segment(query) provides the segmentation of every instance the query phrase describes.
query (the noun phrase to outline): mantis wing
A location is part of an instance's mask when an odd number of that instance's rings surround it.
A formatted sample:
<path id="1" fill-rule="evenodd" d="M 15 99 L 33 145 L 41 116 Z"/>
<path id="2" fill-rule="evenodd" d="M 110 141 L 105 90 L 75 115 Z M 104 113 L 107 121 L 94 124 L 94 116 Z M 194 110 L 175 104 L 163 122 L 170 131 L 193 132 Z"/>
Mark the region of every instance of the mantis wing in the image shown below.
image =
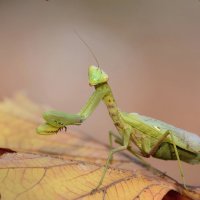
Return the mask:
<path id="1" fill-rule="evenodd" d="M 129 122 L 133 121 L 132 122 L 131 124 L 133 127 L 136 121 L 137 125 L 139 121 L 142 125 L 143 126 L 149 126 L 153 128 L 155 128 L 155 132 L 157 130 L 160 135 L 164 133 L 164 132 L 168 130 L 172 132 L 174 135 L 175 141 L 177 146 L 184 149 L 194 153 L 200 154 L 200 138 L 199 136 L 195 134 L 180 128 L 178 128 L 174 126 L 160 120 L 155 119 L 150 117 L 144 116 L 137 113 L 129 113 L 131 114 L 127 114 L 130 118 Z"/>

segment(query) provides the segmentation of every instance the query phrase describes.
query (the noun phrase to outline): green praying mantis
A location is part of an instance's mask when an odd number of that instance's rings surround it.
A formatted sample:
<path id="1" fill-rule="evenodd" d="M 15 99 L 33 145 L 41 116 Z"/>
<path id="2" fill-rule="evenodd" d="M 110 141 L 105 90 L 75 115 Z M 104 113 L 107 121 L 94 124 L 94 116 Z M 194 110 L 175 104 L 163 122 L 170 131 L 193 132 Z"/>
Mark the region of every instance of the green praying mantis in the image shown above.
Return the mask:
<path id="1" fill-rule="evenodd" d="M 181 165 L 181 161 L 183 161 L 192 164 L 200 164 L 200 137 L 194 134 L 161 121 L 135 113 L 121 112 L 117 105 L 111 89 L 108 83 L 108 76 L 101 68 L 94 66 L 90 66 L 88 74 L 89 82 L 90 86 L 94 86 L 95 90 L 87 102 L 80 111 L 78 114 L 69 114 L 57 111 L 50 111 L 44 112 L 43 117 L 46 122 L 37 128 L 37 132 L 40 134 L 53 134 L 70 125 L 80 125 L 89 117 L 101 101 L 102 99 L 105 104 L 116 128 L 119 134 L 120 135 L 116 135 L 111 132 L 109 134 L 111 148 L 105 165 L 103 169 L 102 175 L 96 188 L 99 188 L 102 184 L 108 168 L 112 160 L 113 154 L 126 150 L 128 150 L 135 156 L 139 158 L 141 157 L 149 157 L 151 156 L 159 159 L 168 160 L 177 160 L 179 165 L 180 173 L 184 186 L 186 188 L 183 172 Z M 113 148 L 113 137 L 120 146 Z M 131 148 L 134 143 L 138 150 Z"/>

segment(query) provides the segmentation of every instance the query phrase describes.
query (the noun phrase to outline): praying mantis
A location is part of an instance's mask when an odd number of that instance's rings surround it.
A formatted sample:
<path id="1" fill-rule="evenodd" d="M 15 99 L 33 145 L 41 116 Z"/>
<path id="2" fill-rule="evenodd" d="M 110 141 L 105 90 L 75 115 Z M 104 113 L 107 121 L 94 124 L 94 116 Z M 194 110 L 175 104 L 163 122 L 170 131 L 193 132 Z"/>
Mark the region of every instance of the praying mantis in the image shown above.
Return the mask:
<path id="1" fill-rule="evenodd" d="M 111 132 L 109 134 L 111 148 L 100 179 L 96 188 L 97 190 L 102 184 L 105 176 L 114 154 L 121 151 L 128 150 L 135 156 L 139 158 L 141 157 L 149 157 L 151 156 L 159 159 L 168 160 L 177 160 L 179 165 L 180 173 L 185 189 L 186 187 L 183 172 L 181 165 L 181 160 L 190 164 L 200 164 L 200 137 L 190 132 L 173 126 L 162 121 L 158 120 L 135 113 L 121 112 L 117 105 L 111 89 L 108 83 L 108 76 L 100 67 L 92 66 L 89 67 L 88 76 L 90 86 L 94 86 L 95 90 L 87 102 L 80 111 L 78 114 L 72 114 L 56 111 L 48 111 L 43 113 L 43 117 L 46 123 L 40 125 L 37 129 L 37 133 L 44 135 L 52 134 L 56 133 L 62 129 L 66 129 L 70 125 L 80 125 L 91 115 L 102 99 L 107 107 L 110 116 L 119 134 L 118 136 Z M 113 148 L 113 137 L 120 146 Z M 132 144 L 136 145 L 137 150 L 132 148 Z"/>

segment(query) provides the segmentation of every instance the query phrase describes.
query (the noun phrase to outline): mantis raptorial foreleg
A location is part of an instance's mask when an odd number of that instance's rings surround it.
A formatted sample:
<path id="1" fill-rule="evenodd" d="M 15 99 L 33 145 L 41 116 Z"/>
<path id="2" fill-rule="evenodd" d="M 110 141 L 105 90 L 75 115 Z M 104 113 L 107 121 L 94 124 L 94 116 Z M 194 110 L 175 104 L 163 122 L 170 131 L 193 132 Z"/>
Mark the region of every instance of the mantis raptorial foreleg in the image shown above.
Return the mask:
<path id="1" fill-rule="evenodd" d="M 92 113 L 98 105 L 99 103 L 108 91 L 106 90 L 95 90 L 92 95 L 84 106 L 80 111 L 78 114 L 84 117 L 84 119 L 87 119 Z"/>
<path id="2" fill-rule="evenodd" d="M 92 95 L 89 99 L 85 105 L 80 111 L 78 114 L 71 114 L 57 111 L 53 111 L 51 110 L 43 113 L 43 118 L 45 119 L 46 123 L 42 124 L 37 128 L 37 132 L 42 135 L 46 135 L 56 133 L 64 128 L 66 129 L 67 126 L 72 125 L 79 125 L 89 117 L 95 109 L 104 96 L 105 96 L 108 91 L 108 90 L 104 89 L 106 90 L 95 90 Z"/>

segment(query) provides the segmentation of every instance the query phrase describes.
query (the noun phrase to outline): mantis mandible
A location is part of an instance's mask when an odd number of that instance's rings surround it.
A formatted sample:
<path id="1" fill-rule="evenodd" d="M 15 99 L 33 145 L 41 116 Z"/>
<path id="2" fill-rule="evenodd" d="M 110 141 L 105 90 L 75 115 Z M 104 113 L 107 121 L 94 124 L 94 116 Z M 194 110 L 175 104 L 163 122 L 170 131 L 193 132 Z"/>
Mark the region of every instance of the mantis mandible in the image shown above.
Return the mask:
<path id="1" fill-rule="evenodd" d="M 46 122 L 37 128 L 37 132 L 40 134 L 53 134 L 64 128 L 65 130 L 68 125 L 79 125 L 89 117 L 101 101 L 102 99 L 105 104 L 116 128 L 120 136 L 117 136 L 111 132 L 109 134 L 111 149 L 110 151 L 100 179 L 96 189 L 102 185 L 106 172 L 115 153 L 125 150 L 129 150 L 137 157 L 149 157 L 151 156 L 159 159 L 168 160 L 177 160 L 179 165 L 180 173 L 184 186 L 186 187 L 181 164 L 182 161 L 192 164 L 200 164 L 200 137 L 194 134 L 161 121 L 135 113 L 128 113 L 120 111 L 117 105 L 108 82 L 108 76 L 101 68 L 94 66 L 90 66 L 88 71 L 89 85 L 94 86 L 95 90 L 87 102 L 80 111 L 78 114 L 69 114 L 57 111 L 50 111 L 44 112 L 43 117 Z M 120 146 L 113 148 L 112 145 L 113 137 Z M 138 150 L 132 150 L 132 144 L 134 143 Z"/>

